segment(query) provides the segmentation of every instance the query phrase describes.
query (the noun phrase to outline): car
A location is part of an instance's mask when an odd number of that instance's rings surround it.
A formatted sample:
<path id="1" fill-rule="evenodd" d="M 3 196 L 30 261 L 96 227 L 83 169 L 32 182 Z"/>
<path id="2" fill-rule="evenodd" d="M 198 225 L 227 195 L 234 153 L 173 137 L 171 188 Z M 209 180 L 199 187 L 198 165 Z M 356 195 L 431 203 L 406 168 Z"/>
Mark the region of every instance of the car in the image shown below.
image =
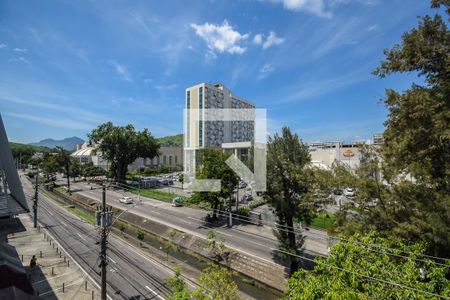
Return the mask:
<path id="1" fill-rule="evenodd" d="M 169 181 L 166 179 L 161 179 L 163 180 L 159 180 L 159 184 L 161 185 L 168 186 L 169 185 Z"/>
<path id="2" fill-rule="evenodd" d="M 247 183 L 241 180 L 239 183 L 239 188 L 242 189 L 247 187 Z"/>
<path id="3" fill-rule="evenodd" d="M 333 193 L 336 195 L 342 195 L 343 192 L 342 189 L 336 188 L 334 190 L 333 188 Z"/>
<path id="4" fill-rule="evenodd" d="M 125 197 L 120 198 L 119 201 L 120 203 L 129 204 L 133 203 L 133 199 L 130 197 L 125 196 Z"/>
<path id="5" fill-rule="evenodd" d="M 182 198 L 179 196 L 177 196 L 173 198 L 172 202 L 172 206 L 177 207 L 183 206 L 182 205 Z"/>
<path id="6" fill-rule="evenodd" d="M 253 200 L 253 196 L 250 194 L 246 194 L 242 197 L 242 201 L 244 202 L 248 202 Z"/>
<path id="7" fill-rule="evenodd" d="M 348 197 L 352 197 L 356 195 L 356 192 L 354 188 L 345 188 L 343 192 L 344 196 Z"/>

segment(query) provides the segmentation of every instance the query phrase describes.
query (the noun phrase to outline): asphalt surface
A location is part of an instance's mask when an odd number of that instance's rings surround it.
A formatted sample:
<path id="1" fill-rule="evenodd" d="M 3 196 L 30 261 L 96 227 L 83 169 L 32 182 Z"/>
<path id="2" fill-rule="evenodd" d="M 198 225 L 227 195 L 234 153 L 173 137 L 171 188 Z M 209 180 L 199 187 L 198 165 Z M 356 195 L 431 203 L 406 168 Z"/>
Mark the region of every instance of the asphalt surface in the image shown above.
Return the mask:
<path id="1" fill-rule="evenodd" d="M 119 191 L 107 189 L 106 198 L 107 204 L 122 209 L 129 209 L 133 213 L 142 217 L 150 219 L 165 225 L 201 238 L 205 238 L 211 227 L 205 220 L 206 212 L 203 210 L 186 207 L 174 207 L 169 203 L 148 198 L 141 196 L 142 204 L 134 206 L 132 209 L 130 205 L 120 203 L 118 200 L 124 196 L 130 196 L 136 201 L 137 195 L 120 190 Z M 277 241 L 272 232 L 272 228 L 265 226 L 259 226 L 248 224 L 229 228 L 224 225 L 214 228 L 218 236 L 225 238 L 225 245 L 230 248 L 240 251 L 248 255 L 257 257 L 269 263 L 276 263 L 273 249 L 277 249 Z M 305 246 L 306 252 L 313 255 L 327 255 L 328 241 L 325 231 L 310 229 L 303 233 L 307 236 Z M 84 182 L 71 182 L 71 189 L 73 194 L 77 193 L 100 202 L 101 196 L 101 188 L 97 185 L 90 185 Z"/>
<path id="2" fill-rule="evenodd" d="M 172 271 L 152 258 L 110 234 L 108 241 L 108 249 L 107 253 L 109 260 L 107 268 L 107 292 L 110 299 L 165 299 L 170 292 L 170 288 L 165 282 L 165 278 L 173 276 Z M 46 228 L 50 233 L 61 245 L 81 266 L 93 280 L 100 284 L 99 252 L 100 248 L 99 239 L 99 232 L 97 228 L 73 215 L 65 209 L 40 193 L 38 209 L 38 219 L 42 227 Z M 27 196 L 32 194 L 32 184 L 22 176 L 22 183 Z M 31 200 L 29 201 L 30 209 L 32 206 Z"/>

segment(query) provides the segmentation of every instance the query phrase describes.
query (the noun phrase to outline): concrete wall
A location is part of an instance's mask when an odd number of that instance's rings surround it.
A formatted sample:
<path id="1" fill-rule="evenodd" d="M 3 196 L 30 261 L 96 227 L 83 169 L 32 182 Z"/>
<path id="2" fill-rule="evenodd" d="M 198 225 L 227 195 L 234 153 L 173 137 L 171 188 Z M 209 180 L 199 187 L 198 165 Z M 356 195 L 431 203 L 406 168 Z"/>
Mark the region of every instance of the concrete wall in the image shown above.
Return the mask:
<path id="1" fill-rule="evenodd" d="M 334 161 L 339 161 L 343 164 L 348 166 L 352 169 L 356 169 L 360 164 L 361 155 L 360 150 L 356 147 L 337 147 L 335 148 L 314 149 L 310 149 L 311 159 L 314 163 L 315 162 L 321 163 L 325 165 L 329 168 L 331 168 Z"/>

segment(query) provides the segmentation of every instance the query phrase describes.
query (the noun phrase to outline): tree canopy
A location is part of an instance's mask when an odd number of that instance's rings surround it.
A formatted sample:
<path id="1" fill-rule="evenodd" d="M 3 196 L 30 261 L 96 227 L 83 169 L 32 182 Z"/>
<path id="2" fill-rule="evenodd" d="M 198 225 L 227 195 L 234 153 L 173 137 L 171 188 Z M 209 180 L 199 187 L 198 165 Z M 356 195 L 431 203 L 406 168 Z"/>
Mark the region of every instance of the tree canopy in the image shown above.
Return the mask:
<path id="1" fill-rule="evenodd" d="M 198 164 L 197 162 L 198 169 L 196 177 L 198 179 L 221 179 L 221 190 L 216 192 L 196 192 L 193 194 L 191 199 L 196 202 L 208 202 L 213 209 L 214 217 L 217 209 L 222 201 L 229 199 L 230 195 L 238 183 L 238 177 L 234 172 L 225 162 L 231 154 L 229 153 L 224 153 L 222 150 L 209 148 L 198 151 L 197 158 L 198 156 Z"/>
<path id="2" fill-rule="evenodd" d="M 136 131 L 134 127 L 130 124 L 125 126 L 115 126 L 110 122 L 108 122 L 100 125 L 89 134 L 89 139 L 97 145 L 96 150 L 100 152 L 104 159 L 105 159 L 111 163 L 110 168 L 114 175 L 117 181 L 121 181 L 125 180 L 128 165 L 135 161 L 138 157 L 152 159 L 158 154 L 159 144 L 151 134 L 147 128 L 142 131 Z"/>
<path id="3" fill-rule="evenodd" d="M 378 167 L 381 177 L 376 180 L 366 181 L 360 190 L 373 197 L 378 194 L 378 205 L 368 208 L 361 220 L 361 228 L 373 228 L 389 236 L 411 241 L 425 241 L 431 254 L 450 258 L 450 182 L 450 32 L 442 16 L 438 14 L 434 16 L 425 16 L 420 19 L 418 26 L 402 36 L 402 43 L 384 51 L 386 58 L 373 73 L 382 78 L 394 73 L 415 72 L 426 79 L 423 85 L 414 84 L 408 89 L 400 93 L 390 89 L 386 91 L 385 105 L 388 111 L 388 116 L 385 122 L 384 142 L 379 152 L 380 164 L 364 165 L 373 171 Z M 450 1 L 436 0 L 431 2 L 433 7 L 445 6 L 448 17 L 450 9 Z"/>
<path id="4" fill-rule="evenodd" d="M 339 242 L 332 247 L 327 258 L 320 258 L 316 260 L 317 264 L 313 271 L 299 270 L 290 278 L 286 295 L 286 299 L 439 299 L 437 295 L 450 297 L 450 282 L 445 278 L 450 264 L 443 266 L 438 265 L 435 261 L 422 257 L 425 251 L 424 245 L 420 244 L 407 245 L 402 243 L 394 243 L 371 232 L 367 236 L 355 235 Z"/>
<path id="5" fill-rule="evenodd" d="M 275 232 L 279 242 L 279 248 L 285 252 L 297 254 L 303 243 L 303 237 L 293 230 L 294 226 L 294 217 L 304 222 L 309 222 L 311 215 L 312 203 L 306 194 L 310 185 L 310 177 L 308 177 L 309 170 L 305 167 L 310 164 L 310 155 L 307 146 L 301 142 L 296 134 L 292 134 L 289 128 L 283 127 L 281 136 L 277 134 L 269 138 L 267 153 L 267 190 L 264 196 L 275 210 L 278 218 L 279 229 Z M 297 259 L 292 256 L 288 256 L 291 273 L 295 272 L 298 267 Z"/>

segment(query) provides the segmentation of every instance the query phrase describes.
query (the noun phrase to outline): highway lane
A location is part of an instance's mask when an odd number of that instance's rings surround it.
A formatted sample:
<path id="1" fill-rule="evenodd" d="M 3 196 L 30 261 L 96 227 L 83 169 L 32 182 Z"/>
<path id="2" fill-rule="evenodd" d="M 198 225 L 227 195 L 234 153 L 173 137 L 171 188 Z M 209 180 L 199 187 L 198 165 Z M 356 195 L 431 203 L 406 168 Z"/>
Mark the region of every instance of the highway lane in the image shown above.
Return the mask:
<path id="1" fill-rule="evenodd" d="M 142 205 L 136 205 L 131 211 L 135 214 L 155 221 L 170 227 L 205 239 L 207 234 L 211 228 L 204 223 L 205 211 L 186 207 L 174 207 L 169 203 L 147 198 L 141 196 Z M 234 228 L 220 227 L 215 227 L 214 229 L 219 237 L 225 238 L 225 243 L 228 247 L 259 258 L 269 263 L 274 264 L 273 253 L 272 249 L 277 248 L 277 241 L 269 232 L 269 235 L 263 235 L 249 232 Z M 311 229 L 305 233 L 310 235 L 307 240 L 306 245 L 307 252 L 312 253 L 317 253 L 323 255 L 327 255 L 327 238 L 325 234 L 318 230 Z M 89 189 L 92 186 L 82 182 L 70 183 L 74 192 L 97 201 L 101 198 L 101 190 L 98 185 L 94 185 L 94 190 Z M 106 193 L 107 203 L 112 206 L 122 209 L 127 209 L 131 206 L 120 203 L 119 199 L 124 196 L 130 196 L 136 200 L 137 196 L 133 194 L 122 191 L 117 191 L 108 189 Z M 318 236 L 317 240 L 314 236 Z M 251 226 L 257 227 L 253 225 L 247 225 Z"/>
<path id="2" fill-rule="evenodd" d="M 110 235 L 108 241 L 108 291 L 109 296 L 113 299 L 164 299 L 170 293 L 170 289 L 165 282 L 165 278 L 172 276 L 173 272 L 139 250 Z M 96 282 L 100 283 L 99 253 L 99 232 L 95 227 L 73 215 L 53 201 L 40 194 L 38 209 L 38 220 L 73 258 L 82 266 Z M 26 194 L 30 194 L 32 187 L 28 180 L 22 180 L 22 184 L 26 190 Z M 33 205 L 30 200 L 30 208 Z"/>

